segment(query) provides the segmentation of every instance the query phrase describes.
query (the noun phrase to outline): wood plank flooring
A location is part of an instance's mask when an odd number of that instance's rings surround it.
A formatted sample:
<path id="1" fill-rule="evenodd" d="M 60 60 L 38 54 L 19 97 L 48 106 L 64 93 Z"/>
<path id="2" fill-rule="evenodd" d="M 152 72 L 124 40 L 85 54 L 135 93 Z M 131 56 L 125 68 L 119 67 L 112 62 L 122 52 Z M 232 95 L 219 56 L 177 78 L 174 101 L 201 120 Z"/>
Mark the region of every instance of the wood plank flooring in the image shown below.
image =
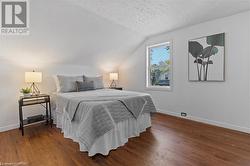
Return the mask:
<path id="1" fill-rule="evenodd" d="M 0 133 L 0 165 L 15 163 L 21 166 L 25 165 L 34 166 L 105 166 L 194 166 L 250 166 L 250 135 L 248 134 L 212 126 L 200 123 L 160 114 L 153 114 L 152 121 L 152 127 L 138 137 L 129 139 L 129 142 L 124 146 L 110 152 L 110 155 L 106 157 L 101 155 L 97 155 L 93 157 L 88 157 L 87 153 L 79 152 L 78 144 L 69 139 L 65 139 L 58 128 L 41 125 L 26 128 L 24 138 L 18 129 Z"/>

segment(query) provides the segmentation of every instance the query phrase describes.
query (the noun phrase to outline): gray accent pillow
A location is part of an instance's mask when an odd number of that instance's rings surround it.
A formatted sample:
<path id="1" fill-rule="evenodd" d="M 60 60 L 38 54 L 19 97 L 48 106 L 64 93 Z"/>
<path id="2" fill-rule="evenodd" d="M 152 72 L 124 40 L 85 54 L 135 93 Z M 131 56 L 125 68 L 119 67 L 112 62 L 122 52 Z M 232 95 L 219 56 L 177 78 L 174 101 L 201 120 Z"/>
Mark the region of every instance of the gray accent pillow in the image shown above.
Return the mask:
<path id="1" fill-rule="evenodd" d="M 76 81 L 77 92 L 83 91 L 94 90 L 95 89 L 94 86 L 94 82 L 92 81 L 84 81 L 82 82 Z"/>
<path id="2" fill-rule="evenodd" d="M 58 87 L 57 91 L 60 92 L 64 92 L 62 93 L 69 92 L 76 92 L 77 88 L 76 90 L 76 81 L 78 81 L 82 82 L 84 80 L 83 78 L 85 77 L 81 76 L 71 76 L 57 75 Z"/>
<path id="3" fill-rule="evenodd" d="M 103 89 L 104 88 L 103 81 L 103 77 L 102 76 L 90 77 L 85 76 L 85 81 L 93 81 L 94 83 L 94 88 L 97 89 Z"/>

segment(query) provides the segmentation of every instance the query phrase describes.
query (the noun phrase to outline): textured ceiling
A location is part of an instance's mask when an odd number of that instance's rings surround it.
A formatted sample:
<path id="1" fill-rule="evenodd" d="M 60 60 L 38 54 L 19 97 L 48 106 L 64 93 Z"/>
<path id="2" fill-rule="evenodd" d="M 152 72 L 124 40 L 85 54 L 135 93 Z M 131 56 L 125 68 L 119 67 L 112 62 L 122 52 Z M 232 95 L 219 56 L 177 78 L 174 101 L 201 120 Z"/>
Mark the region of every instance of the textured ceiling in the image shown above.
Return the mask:
<path id="1" fill-rule="evenodd" d="M 95 65 L 105 70 L 112 70 L 118 66 L 150 35 L 167 31 L 216 18 L 229 15 L 246 10 L 250 8 L 250 0 L 36 0 L 30 2 L 30 35 L 26 36 L 0 36 L 0 62 L 4 61 L 16 65 L 29 66 L 33 68 L 34 65 L 41 66 L 49 66 L 54 63 L 88 65 L 91 66 Z"/>
<path id="2" fill-rule="evenodd" d="M 102 17 L 110 20 L 116 23 L 126 27 L 134 31 L 141 33 L 146 36 L 168 31 L 190 25 L 195 24 L 213 19 L 222 17 L 234 14 L 243 11 L 250 10 L 250 0 L 70 0 L 76 3 L 86 10 L 90 11 Z"/>

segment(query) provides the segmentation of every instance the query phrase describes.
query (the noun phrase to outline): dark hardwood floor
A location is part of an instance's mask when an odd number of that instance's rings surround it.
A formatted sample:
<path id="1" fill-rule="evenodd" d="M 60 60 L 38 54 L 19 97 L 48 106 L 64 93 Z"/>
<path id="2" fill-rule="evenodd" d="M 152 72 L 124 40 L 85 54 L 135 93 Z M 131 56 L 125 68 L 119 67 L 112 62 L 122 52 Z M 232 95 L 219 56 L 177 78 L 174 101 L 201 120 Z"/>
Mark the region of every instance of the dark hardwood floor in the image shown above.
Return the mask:
<path id="1" fill-rule="evenodd" d="M 79 152 L 79 146 L 71 140 L 64 138 L 59 129 L 41 125 L 26 128 L 24 138 L 18 129 L 6 132 L 0 133 L 0 164 L 1 166 L 5 163 L 15 163 L 20 166 L 25 165 L 40 166 L 73 166 L 75 165 L 90 166 L 173 166 L 177 165 L 182 166 L 250 166 L 250 135 L 248 134 L 212 126 L 200 123 L 160 114 L 155 114 L 152 118 L 152 127 L 138 137 L 129 139 L 129 142 L 124 146 L 110 152 L 109 156 L 97 155 L 91 158 L 87 156 L 87 153 Z"/>

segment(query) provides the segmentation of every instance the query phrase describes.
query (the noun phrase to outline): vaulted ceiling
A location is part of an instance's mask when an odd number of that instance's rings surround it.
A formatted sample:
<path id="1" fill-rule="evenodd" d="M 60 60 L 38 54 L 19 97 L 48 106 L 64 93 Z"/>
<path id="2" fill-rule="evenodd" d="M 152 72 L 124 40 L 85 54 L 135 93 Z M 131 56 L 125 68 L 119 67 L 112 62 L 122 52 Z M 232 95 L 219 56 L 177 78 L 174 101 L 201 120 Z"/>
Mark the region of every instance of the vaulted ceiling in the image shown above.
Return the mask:
<path id="1" fill-rule="evenodd" d="M 38 65 L 52 63 L 61 63 L 85 65 L 95 65 L 102 68 L 112 68 L 118 65 L 125 59 L 149 36 L 183 27 L 213 19 L 230 15 L 250 9 L 250 0 L 36 0 L 30 2 L 30 35 L 26 36 L 0 36 L 0 62 L 11 61 L 11 63 L 26 66 L 29 64 Z"/>

